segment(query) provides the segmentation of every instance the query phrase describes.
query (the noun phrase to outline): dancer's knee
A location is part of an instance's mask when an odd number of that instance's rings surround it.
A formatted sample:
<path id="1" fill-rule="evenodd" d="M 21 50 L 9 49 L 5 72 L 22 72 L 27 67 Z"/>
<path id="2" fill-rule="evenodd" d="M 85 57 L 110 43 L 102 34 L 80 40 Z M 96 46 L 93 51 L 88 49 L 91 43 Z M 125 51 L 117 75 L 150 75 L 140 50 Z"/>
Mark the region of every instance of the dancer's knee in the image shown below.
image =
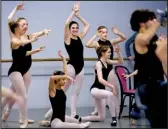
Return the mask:
<path id="1" fill-rule="evenodd" d="M 91 93 L 92 97 L 97 98 L 98 98 L 100 92 L 99 89 L 95 88 L 93 88 L 92 90 L 91 88 Z"/>

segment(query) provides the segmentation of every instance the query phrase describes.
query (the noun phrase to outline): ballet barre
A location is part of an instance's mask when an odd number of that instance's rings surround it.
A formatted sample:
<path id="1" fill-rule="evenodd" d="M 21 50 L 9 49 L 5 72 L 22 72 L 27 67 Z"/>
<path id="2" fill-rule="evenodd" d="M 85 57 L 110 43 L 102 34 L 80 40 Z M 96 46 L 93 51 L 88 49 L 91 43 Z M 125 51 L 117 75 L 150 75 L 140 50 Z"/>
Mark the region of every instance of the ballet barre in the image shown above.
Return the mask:
<path id="1" fill-rule="evenodd" d="M 62 61 L 62 59 L 60 58 L 36 58 L 31 60 L 33 61 L 31 62 L 44 62 L 57 61 Z M 0 63 L 5 63 L 12 62 L 12 59 L 2 59 L 1 61 L 0 59 Z M 96 61 L 99 59 L 97 58 L 84 58 L 84 61 Z M 123 58 L 123 60 L 130 60 L 127 58 Z M 114 60 L 118 59 L 119 58 L 114 58 Z M 69 58 L 66 58 L 66 60 L 69 60 Z"/>
<path id="2" fill-rule="evenodd" d="M 48 77 L 52 75 L 53 74 L 32 74 L 33 77 Z M 84 75 L 86 75 L 91 76 L 89 75 L 94 75 L 94 73 L 90 73 L 92 72 L 88 73 L 84 73 Z M 8 75 L 1 75 L 1 77 L 8 77 Z"/>

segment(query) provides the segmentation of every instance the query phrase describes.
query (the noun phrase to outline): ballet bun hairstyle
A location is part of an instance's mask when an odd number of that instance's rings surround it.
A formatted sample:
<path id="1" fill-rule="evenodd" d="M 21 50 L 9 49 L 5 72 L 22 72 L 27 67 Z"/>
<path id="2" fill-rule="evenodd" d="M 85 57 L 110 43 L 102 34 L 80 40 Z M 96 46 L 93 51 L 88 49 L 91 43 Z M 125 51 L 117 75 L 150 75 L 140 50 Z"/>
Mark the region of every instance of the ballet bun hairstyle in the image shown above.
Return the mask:
<path id="1" fill-rule="evenodd" d="M 19 27 L 18 26 L 18 23 L 14 21 L 10 21 L 8 24 L 12 33 L 15 33 L 15 28 Z"/>
<path id="2" fill-rule="evenodd" d="M 107 45 L 103 45 L 99 47 L 98 47 L 96 51 L 97 54 L 99 59 L 102 57 L 102 53 L 105 53 L 110 47 Z"/>
<path id="3" fill-rule="evenodd" d="M 79 24 L 75 21 L 71 21 L 69 24 L 69 30 L 73 24 L 77 24 L 78 28 L 79 26 Z"/>
<path id="4" fill-rule="evenodd" d="M 13 20 L 8 23 L 9 26 L 12 33 L 15 33 L 15 29 L 19 26 L 19 22 L 22 20 L 27 20 L 25 18 L 21 17 L 20 17 L 15 21 Z"/>
<path id="5" fill-rule="evenodd" d="M 57 70 L 53 72 L 53 75 L 65 75 L 65 73 L 61 71 L 60 71 Z M 56 81 L 53 82 L 56 83 Z"/>

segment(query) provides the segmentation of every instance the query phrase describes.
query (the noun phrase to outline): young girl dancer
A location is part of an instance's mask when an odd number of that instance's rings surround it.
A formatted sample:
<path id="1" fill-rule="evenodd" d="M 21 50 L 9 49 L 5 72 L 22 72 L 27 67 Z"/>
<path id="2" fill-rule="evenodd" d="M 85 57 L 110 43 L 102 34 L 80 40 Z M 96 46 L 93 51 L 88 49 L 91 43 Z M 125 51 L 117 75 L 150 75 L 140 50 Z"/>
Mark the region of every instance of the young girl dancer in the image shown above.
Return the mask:
<path id="1" fill-rule="evenodd" d="M 113 33 L 119 36 L 118 38 L 110 40 L 107 39 L 108 29 L 104 26 L 99 26 L 97 30 L 97 34 L 95 35 L 86 43 L 86 47 L 90 48 L 94 48 L 96 49 L 100 46 L 104 45 L 108 45 L 110 47 L 111 51 L 110 59 L 113 60 L 113 46 L 114 46 L 119 43 L 124 41 L 125 39 L 126 41 L 126 36 L 122 33 L 115 27 L 112 28 Z M 116 87 L 117 95 L 115 96 L 116 98 L 116 105 L 118 105 L 118 106 L 116 110 L 118 113 L 119 115 L 119 95 L 118 91 L 119 91 L 117 86 L 118 84 L 117 82 L 118 80 L 115 74 L 113 69 L 113 65 L 110 65 L 109 67 L 108 82 L 112 84 Z M 93 115 L 97 115 L 97 113 L 98 113 L 96 108 L 95 107 L 95 111 L 90 114 Z M 98 37 L 101 38 L 97 41 L 94 40 Z"/>
<path id="2" fill-rule="evenodd" d="M 75 117 L 76 118 L 79 116 L 77 115 L 76 114 L 76 107 L 77 101 L 81 88 L 83 84 L 84 74 L 84 68 L 83 70 L 84 65 L 84 61 L 83 52 L 84 48 L 83 47 L 82 40 L 88 32 L 90 26 L 88 22 L 82 17 L 80 16 L 79 11 L 79 3 L 75 3 L 74 6 L 74 7 L 71 13 L 67 19 L 65 23 L 64 32 L 64 41 L 65 47 L 69 56 L 70 60 L 68 62 L 68 76 L 72 77 L 75 81 L 73 87 L 71 99 L 71 116 Z M 83 32 L 78 33 L 79 31 L 79 24 L 75 21 L 71 21 L 74 16 L 76 16 L 84 25 L 84 29 L 81 31 Z M 45 119 L 47 119 L 51 116 L 52 112 L 51 108 L 46 114 L 45 117 Z M 66 84 L 65 83 L 64 91 L 65 91 L 69 88 L 70 84 L 70 83 L 68 80 Z"/>
<path id="3" fill-rule="evenodd" d="M 50 76 L 49 85 L 49 97 L 51 104 L 53 112 L 52 117 L 50 121 L 44 120 L 45 121 L 40 121 L 40 125 L 46 126 L 51 124 L 52 129 L 53 128 L 86 128 L 91 124 L 90 122 L 82 123 L 76 119 L 72 117 L 65 115 L 66 105 L 66 96 L 62 88 L 63 88 L 64 84 L 65 86 L 66 81 L 75 81 L 70 77 L 68 75 L 68 67 L 66 62 L 66 58 L 62 55 L 61 51 L 59 51 L 58 54 L 63 60 L 63 68 L 64 72 L 60 71 L 55 71 L 51 77 Z"/>
<path id="4" fill-rule="evenodd" d="M 23 3 L 20 4 L 15 7 L 15 8 L 8 17 L 9 35 L 10 33 L 11 46 L 13 62 L 11 67 L 8 72 L 8 75 L 12 83 L 11 90 L 15 91 L 16 93 L 24 98 L 24 112 L 21 113 L 19 122 L 23 125 L 21 125 L 22 128 L 26 127 L 28 123 L 32 123 L 35 121 L 31 120 L 28 120 L 27 115 L 27 98 L 28 88 L 30 84 L 31 80 L 31 76 L 30 69 L 32 62 L 31 55 L 41 51 L 44 49 L 44 45 L 39 48 L 32 50 L 32 46 L 31 44 L 36 41 L 37 41 L 38 37 L 39 37 L 45 34 L 48 34 L 49 30 L 46 29 L 40 32 L 31 34 L 32 35 L 26 35 L 25 32 L 27 31 L 28 27 L 28 23 L 26 19 L 24 18 L 18 18 L 16 21 L 12 20 L 15 14 L 18 10 L 22 10 L 24 5 Z M 5 98 L 2 103 L 2 107 L 4 107 L 9 102 L 8 109 L 3 113 L 2 120 L 5 121 L 9 115 L 9 113 L 14 103 L 14 101 L 8 98 Z"/>
<path id="5" fill-rule="evenodd" d="M 108 82 L 107 81 L 109 71 L 110 67 L 109 66 L 113 64 L 121 64 L 123 63 L 123 59 L 120 53 L 119 45 L 115 50 L 116 54 L 117 53 L 119 60 L 111 60 L 109 59 L 111 55 L 111 51 L 110 47 L 106 45 L 103 45 L 98 48 L 97 47 L 97 52 L 99 59 L 95 67 L 95 81 L 90 90 L 95 102 L 95 107 L 96 107 L 98 111 L 98 115 L 93 115 L 80 118 L 83 120 L 81 121 L 103 121 L 105 118 L 106 111 L 105 110 L 105 101 L 106 99 L 110 110 L 110 113 L 112 117 L 112 121 L 111 125 L 114 126 L 118 125 L 117 124 L 117 120 L 116 117 L 117 115 L 115 109 L 116 109 L 115 100 L 116 90 L 115 86 Z M 108 87 L 112 90 L 112 92 L 110 91 L 105 90 L 106 85 Z"/>

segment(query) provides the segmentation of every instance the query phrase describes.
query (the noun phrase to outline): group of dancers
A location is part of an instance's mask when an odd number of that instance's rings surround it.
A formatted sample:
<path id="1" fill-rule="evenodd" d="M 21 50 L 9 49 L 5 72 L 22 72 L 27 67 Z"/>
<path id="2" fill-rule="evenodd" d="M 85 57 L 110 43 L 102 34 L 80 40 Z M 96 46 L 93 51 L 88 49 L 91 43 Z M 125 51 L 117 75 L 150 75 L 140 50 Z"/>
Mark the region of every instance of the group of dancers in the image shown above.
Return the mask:
<path id="1" fill-rule="evenodd" d="M 45 120 L 40 121 L 40 125 L 48 125 L 54 128 L 88 128 L 92 121 L 104 121 L 106 112 L 105 108 L 107 102 L 112 119 L 111 126 L 116 126 L 120 108 L 119 91 L 117 80 L 113 67 L 113 65 L 123 64 L 123 59 L 120 53 L 119 43 L 120 43 L 126 40 L 126 36 L 115 27 L 112 28 L 112 32 L 120 37 L 112 40 L 107 40 L 108 29 L 104 26 L 99 26 L 96 33 L 86 44 L 86 48 L 94 48 L 98 56 L 98 60 L 95 65 L 95 81 L 90 89 L 91 94 L 94 99 L 95 111 L 88 116 L 81 117 L 76 111 L 77 102 L 84 79 L 84 61 L 83 52 L 84 48 L 82 40 L 89 31 L 90 25 L 80 14 L 79 12 L 80 3 L 76 2 L 71 13 L 66 20 L 64 28 L 64 44 L 70 59 L 67 63 L 65 57 L 60 50 L 57 54 L 63 59 L 63 71 L 54 71 L 52 76 L 50 77 L 48 87 L 49 99 L 51 103 L 51 107 L 45 116 Z M 150 122 L 151 127 L 167 127 L 167 117 L 165 112 L 167 112 L 167 90 L 167 84 L 164 80 L 164 73 L 167 77 L 167 36 L 162 35 L 158 38 L 156 35 L 157 30 L 165 20 L 160 18 L 156 20 L 155 13 L 147 9 L 139 9 L 134 11 L 131 17 L 130 23 L 133 31 L 137 32 L 134 43 L 135 61 L 135 71 L 130 75 L 124 75 L 124 77 L 136 76 L 136 83 L 137 89 L 135 95 L 137 99 L 131 116 L 136 119 L 136 109 L 145 110 L 146 117 Z M 27 110 L 27 97 L 28 91 L 31 81 L 31 70 L 32 60 L 31 55 L 44 50 L 45 46 L 40 46 L 39 48 L 32 50 L 32 44 L 36 42 L 41 36 L 46 35 L 52 30 L 48 29 L 45 29 L 39 32 L 27 35 L 26 32 L 28 28 L 28 23 L 27 19 L 21 17 L 14 21 L 13 18 L 17 11 L 23 9 L 24 4 L 22 3 L 15 7 L 8 17 L 8 22 L 11 45 L 13 63 L 9 70 L 8 74 L 9 78 L 12 83 L 10 89 L 2 88 L 2 94 L 4 97 L 2 101 L 2 110 L 7 104 L 7 107 L 2 116 L 2 120 L 6 121 L 15 102 L 20 106 L 20 116 L 19 123 L 21 124 L 20 128 L 26 128 L 29 123 L 34 123 L 34 120 L 28 119 Z M 73 84 L 72 88 L 71 105 L 71 116 L 65 115 L 66 105 L 66 97 L 65 93 L 71 84 Z M 79 25 L 76 21 L 72 21 L 73 17 L 78 18 L 84 25 L 83 29 L 79 34 Z M 118 59 L 116 60 L 113 59 L 113 52 L 116 52 Z M 97 42 L 96 38 L 100 38 Z M 155 99 L 155 102 L 150 101 Z M 143 105 L 147 108 L 142 108 Z"/>

